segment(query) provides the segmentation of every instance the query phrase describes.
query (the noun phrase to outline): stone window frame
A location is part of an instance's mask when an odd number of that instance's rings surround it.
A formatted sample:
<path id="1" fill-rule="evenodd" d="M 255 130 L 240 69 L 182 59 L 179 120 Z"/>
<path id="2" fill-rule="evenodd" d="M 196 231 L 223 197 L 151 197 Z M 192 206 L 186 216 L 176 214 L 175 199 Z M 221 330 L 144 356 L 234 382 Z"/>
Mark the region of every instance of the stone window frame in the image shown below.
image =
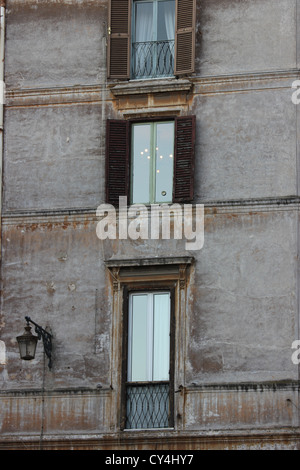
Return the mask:
<path id="1" fill-rule="evenodd" d="M 183 405 L 184 396 L 179 392 L 184 388 L 185 378 L 186 334 L 186 321 L 188 313 L 187 290 L 194 261 L 194 257 L 179 257 L 163 258 L 156 258 L 121 260 L 109 260 L 104 262 L 109 274 L 112 292 L 111 306 L 112 310 L 111 333 L 111 379 L 112 397 L 111 408 L 114 412 L 113 426 L 115 431 L 133 432 L 160 432 L 180 429 L 182 425 Z M 141 288 L 150 290 L 159 289 L 174 290 L 174 355 L 173 359 L 174 365 L 173 385 L 174 389 L 173 416 L 173 428 L 134 430 L 125 429 L 124 416 L 124 378 L 123 374 L 124 362 L 127 358 L 124 349 L 124 303 L 127 291 Z"/>

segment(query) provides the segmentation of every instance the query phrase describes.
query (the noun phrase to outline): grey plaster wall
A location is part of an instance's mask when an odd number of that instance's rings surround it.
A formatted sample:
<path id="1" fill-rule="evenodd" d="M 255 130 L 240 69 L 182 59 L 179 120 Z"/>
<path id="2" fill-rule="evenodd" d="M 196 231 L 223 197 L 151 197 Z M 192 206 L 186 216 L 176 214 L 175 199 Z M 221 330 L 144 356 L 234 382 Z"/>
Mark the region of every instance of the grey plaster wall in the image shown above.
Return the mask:
<path id="1" fill-rule="evenodd" d="M 196 173 L 196 192 L 198 201 L 221 200 L 235 200 L 253 198 L 279 197 L 297 195 L 297 130 L 296 107 L 291 100 L 292 93 L 290 89 L 262 89 L 233 93 L 229 91 L 222 93 L 216 93 L 212 96 L 196 96 L 193 105 L 197 118 Z"/>
<path id="2" fill-rule="evenodd" d="M 6 74 L 6 85 L 13 88 L 60 87 L 98 83 L 104 79 L 105 73 L 106 55 L 104 50 L 107 24 L 107 6 L 105 1 L 81 2 L 18 2 L 9 1 L 7 7 Z"/>
<path id="3" fill-rule="evenodd" d="M 103 146 L 105 145 L 104 136 L 101 132 L 101 107 L 94 105 L 47 107 L 30 107 L 11 109 L 7 110 L 5 118 L 6 128 L 4 171 L 4 187 L 3 207 L 5 211 L 28 210 L 41 210 L 96 207 L 104 198 L 104 182 L 105 162 Z"/>
<path id="4" fill-rule="evenodd" d="M 25 314 L 44 326 L 50 326 L 53 335 L 55 372 L 51 375 L 50 387 L 84 387 L 109 384 L 110 330 L 111 325 L 109 291 L 109 280 L 102 263 L 103 252 L 95 230 L 95 223 L 88 217 L 84 220 L 70 219 L 66 217 L 61 220 L 43 220 L 28 224 L 28 220 L 21 222 L 17 226 L 9 224 L 4 228 L 2 269 L 3 275 L 3 306 L 5 331 L 4 337 L 8 347 L 9 356 L 6 379 L 1 384 L 3 389 L 20 387 L 25 388 L 40 388 L 42 383 L 43 359 L 43 349 L 40 343 L 35 364 L 19 362 L 17 345 L 15 338 L 23 329 Z"/>
<path id="5" fill-rule="evenodd" d="M 296 67 L 297 60 L 296 55 L 296 10 L 297 0 L 259 0 L 255 1 L 223 0 L 204 0 L 198 3 L 197 73 L 205 76 L 212 75 L 224 75 L 242 73 L 249 73 L 271 70 L 284 70 Z"/>
<path id="6" fill-rule="evenodd" d="M 8 342 L 17 359 L 15 339 L 10 337 L 10 331 L 20 329 L 22 325 L 20 313 L 38 318 L 52 326 L 55 339 L 55 355 L 54 384 L 64 386 L 94 384 L 100 382 L 108 383 L 110 366 L 108 361 L 111 348 L 111 293 L 110 280 L 103 261 L 110 259 L 185 256 L 195 256 L 195 263 L 188 291 L 187 325 L 188 343 L 185 360 L 186 366 L 186 383 L 217 383 L 296 379 L 299 370 L 291 361 L 291 346 L 297 332 L 297 247 L 296 243 L 297 211 L 280 209 L 272 211 L 251 210 L 209 214 L 205 217 L 205 242 L 202 250 L 186 252 L 184 240 L 142 241 L 99 240 L 96 235 L 96 220 L 78 220 L 65 217 L 64 221 L 39 222 L 5 226 L 3 242 L 3 306 Z M 34 368 L 12 362 L 7 365 L 9 379 L 5 388 L 12 382 L 22 383 L 22 374 L 15 374 L 15 368 L 27 371 Z"/>
<path id="7" fill-rule="evenodd" d="M 203 248 L 197 255 L 193 293 L 189 319 L 189 336 L 187 359 L 187 383 L 226 382 L 266 381 L 298 378 L 298 368 L 291 361 L 291 345 L 298 330 L 297 299 L 297 211 L 271 211 L 265 210 L 256 212 L 243 213 L 235 212 L 205 217 L 205 243 Z"/>
<path id="8" fill-rule="evenodd" d="M 60 421 L 61 412 L 66 416 L 66 430 L 81 433 L 119 431 L 118 415 L 114 407 L 117 391 L 110 389 L 113 367 L 111 352 L 122 339 L 113 337 L 112 324 L 113 299 L 112 280 L 104 264 L 104 260 L 153 257 L 195 256 L 187 289 L 186 326 L 187 335 L 182 346 L 186 395 L 176 394 L 176 430 L 183 430 L 276 428 L 299 425 L 297 408 L 286 405 L 298 400 L 298 367 L 291 362 L 291 343 L 299 337 L 298 286 L 298 170 L 298 133 L 297 108 L 291 101 L 291 84 L 297 77 L 297 16 L 300 10 L 298 0 L 204 0 L 197 2 L 196 72 L 191 78 L 193 89 L 188 95 L 181 94 L 174 113 L 197 114 L 195 184 L 195 202 L 206 204 L 204 247 L 200 251 L 186 252 L 185 240 L 101 241 L 96 236 L 95 208 L 104 201 L 105 165 L 105 119 L 123 117 L 120 100 L 112 95 L 106 81 L 106 46 L 107 0 L 7 0 L 7 20 L 5 78 L 9 97 L 5 112 L 4 161 L 3 170 L 2 281 L 0 339 L 6 350 L 0 365 L 0 389 L 6 392 L 3 431 L 9 435 L 28 433 L 38 434 L 42 422 L 32 389 L 38 394 L 45 384 L 48 394 L 48 433 L 64 433 Z M 22 332 L 24 316 L 29 314 L 43 325 L 50 325 L 54 336 L 54 370 L 45 377 L 41 346 L 33 363 L 20 362 L 15 337 Z M 150 101 L 152 114 L 163 115 L 166 96 L 162 93 L 157 100 L 136 96 L 136 111 Z M 289 384 L 272 395 L 267 385 L 266 394 L 257 396 L 257 386 L 264 382 Z M 240 384 L 251 381 L 253 394 L 248 396 Z M 86 387 L 93 391 L 73 393 Z M 98 395 L 98 383 L 104 388 Z"/>

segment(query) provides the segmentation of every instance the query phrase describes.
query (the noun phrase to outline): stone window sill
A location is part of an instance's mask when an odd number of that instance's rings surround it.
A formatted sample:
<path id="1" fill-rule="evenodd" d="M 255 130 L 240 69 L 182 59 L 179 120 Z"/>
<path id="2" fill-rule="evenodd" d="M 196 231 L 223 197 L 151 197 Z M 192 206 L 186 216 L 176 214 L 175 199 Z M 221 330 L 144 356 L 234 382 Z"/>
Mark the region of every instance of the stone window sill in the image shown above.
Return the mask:
<path id="1" fill-rule="evenodd" d="M 140 80 L 134 80 L 124 83 L 124 82 L 112 85 L 110 88 L 110 90 L 115 97 L 121 97 L 130 95 L 134 95 L 163 93 L 190 92 L 192 87 L 192 82 L 186 79 L 177 79 L 173 78 L 171 79 L 162 79 Z"/>

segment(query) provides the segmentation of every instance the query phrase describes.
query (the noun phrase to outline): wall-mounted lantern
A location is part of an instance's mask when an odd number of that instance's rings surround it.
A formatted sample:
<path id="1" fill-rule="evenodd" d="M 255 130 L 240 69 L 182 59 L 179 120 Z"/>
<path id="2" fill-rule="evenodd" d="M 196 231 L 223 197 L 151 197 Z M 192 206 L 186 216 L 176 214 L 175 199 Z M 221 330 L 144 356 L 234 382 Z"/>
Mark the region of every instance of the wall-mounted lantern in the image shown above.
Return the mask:
<path id="1" fill-rule="evenodd" d="M 19 350 L 21 359 L 26 360 L 30 360 L 34 359 L 35 355 L 36 348 L 38 340 L 42 338 L 45 352 L 49 360 L 48 365 L 50 370 L 52 366 L 52 335 L 30 319 L 30 317 L 26 316 L 25 319 L 27 323 L 23 335 L 19 336 L 16 338 L 19 346 Z M 35 327 L 36 336 L 31 333 L 31 327 L 28 323 L 32 323 Z"/>

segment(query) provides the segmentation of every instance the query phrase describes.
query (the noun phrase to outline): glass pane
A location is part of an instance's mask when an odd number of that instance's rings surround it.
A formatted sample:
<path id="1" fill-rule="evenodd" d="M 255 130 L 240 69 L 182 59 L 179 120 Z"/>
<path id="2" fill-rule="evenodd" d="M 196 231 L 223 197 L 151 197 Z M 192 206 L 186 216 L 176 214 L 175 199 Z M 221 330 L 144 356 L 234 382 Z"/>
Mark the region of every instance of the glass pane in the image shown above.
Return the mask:
<path id="1" fill-rule="evenodd" d="M 160 41 L 170 40 L 174 40 L 175 36 L 175 0 L 168 0 L 166 1 L 162 1 L 158 2 L 158 19 L 157 36 L 157 40 Z"/>
<path id="2" fill-rule="evenodd" d="M 151 132 L 151 128 L 150 124 L 133 125 L 133 139 L 132 172 L 132 203 L 150 203 L 150 179 L 151 157 L 150 152 Z"/>
<path id="3" fill-rule="evenodd" d="M 144 381 L 148 380 L 147 362 L 147 339 L 148 335 L 147 309 L 148 304 L 147 299 L 148 295 L 132 295 L 131 328 L 131 364 L 129 364 L 129 376 L 128 379 L 132 381 Z M 131 368 L 131 375 L 130 373 Z"/>
<path id="4" fill-rule="evenodd" d="M 135 5 L 135 17 L 134 38 L 132 46 L 132 50 L 133 58 L 132 62 L 133 68 L 133 77 L 138 78 L 148 77 L 152 75 L 153 71 L 153 49 L 152 45 L 153 37 L 153 2 L 137 2 Z"/>
<path id="5" fill-rule="evenodd" d="M 174 122 L 168 123 L 158 123 L 157 126 L 156 153 L 156 181 L 155 202 L 172 202 L 173 180 L 174 142 Z"/>
<path id="6" fill-rule="evenodd" d="M 169 293 L 162 293 L 160 294 L 154 294 L 154 322 L 153 331 L 154 335 L 153 342 L 153 381 L 169 380 L 170 358 L 170 298 Z"/>
<path id="7" fill-rule="evenodd" d="M 135 42 L 139 42 L 152 41 L 153 39 L 153 2 L 136 2 L 135 7 Z"/>

